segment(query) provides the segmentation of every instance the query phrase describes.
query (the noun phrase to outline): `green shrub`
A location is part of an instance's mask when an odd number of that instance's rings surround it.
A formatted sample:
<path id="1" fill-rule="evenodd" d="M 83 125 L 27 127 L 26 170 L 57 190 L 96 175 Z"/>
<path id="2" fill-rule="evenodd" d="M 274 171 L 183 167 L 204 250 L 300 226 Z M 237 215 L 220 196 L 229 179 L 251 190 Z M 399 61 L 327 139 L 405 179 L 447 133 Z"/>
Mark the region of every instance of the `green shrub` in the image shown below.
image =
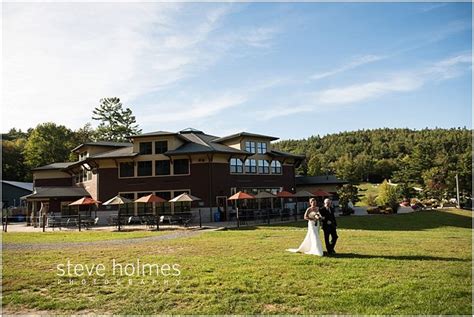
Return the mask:
<path id="1" fill-rule="evenodd" d="M 392 209 L 393 213 L 396 213 L 399 207 L 399 194 L 396 186 L 390 185 L 385 179 L 384 181 L 379 187 L 379 194 L 376 200 L 378 204 L 386 207 L 390 207 Z"/>
<path id="2" fill-rule="evenodd" d="M 375 207 L 373 206 L 377 206 L 377 204 L 376 200 L 377 196 L 371 193 L 370 192 L 367 196 L 367 202 L 368 206 Z"/>
<path id="3" fill-rule="evenodd" d="M 370 207 L 367 209 L 367 213 L 370 214 L 380 214 L 380 210 L 379 207 Z"/>

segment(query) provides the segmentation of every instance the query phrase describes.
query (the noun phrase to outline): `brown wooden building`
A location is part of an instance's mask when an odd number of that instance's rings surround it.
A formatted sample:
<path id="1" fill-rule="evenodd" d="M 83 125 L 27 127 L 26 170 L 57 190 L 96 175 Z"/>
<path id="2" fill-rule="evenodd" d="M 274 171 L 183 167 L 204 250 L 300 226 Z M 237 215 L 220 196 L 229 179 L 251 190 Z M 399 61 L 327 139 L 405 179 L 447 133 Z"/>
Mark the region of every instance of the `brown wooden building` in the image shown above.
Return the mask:
<path id="1" fill-rule="evenodd" d="M 47 203 L 49 212 L 64 212 L 70 202 L 87 194 L 100 201 L 105 201 L 118 194 L 131 199 L 136 199 L 146 194 L 153 193 L 166 199 L 170 199 L 182 193 L 187 192 L 202 199 L 195 207 L 226 210 L 229 196 L 240 190 L 256 194 L 260 191 L 269 191 L 275 193 L 282 190 L 295 191 L 295 168 L 305 157 L 273 150 L 271 142 L 279 138 L 244 132 L 222 137 L 213 136 L 194 129 L 186 129 L 175 133 L 171 132 L 159 131 L 129 137 L 130 143 L 97 142 L 83 144 L 71 150 L 79 155 L 78 162 L 55 163 L 37 168 L 33 170 L 35 192 L 27 197 L 28 201 Z M 133 213 L 138 214 L 142 211 L 135 206 Z M 38 206 L 33 206 L 33 210 L 38 210 Z"/>

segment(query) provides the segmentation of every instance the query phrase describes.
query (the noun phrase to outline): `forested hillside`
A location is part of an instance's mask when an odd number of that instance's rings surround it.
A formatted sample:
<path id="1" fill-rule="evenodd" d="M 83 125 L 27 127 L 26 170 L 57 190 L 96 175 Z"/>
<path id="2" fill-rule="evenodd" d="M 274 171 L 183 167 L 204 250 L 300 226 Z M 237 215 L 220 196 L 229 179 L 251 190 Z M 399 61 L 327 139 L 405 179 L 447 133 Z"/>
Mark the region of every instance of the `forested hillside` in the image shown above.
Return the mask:
<path id="1" fill-rule="evenodd" d="M 275 143 L 277 147 L 285 151 L 306 155 L 307 161 L 298 169 L 299 174 L 316 175 L 328 173 L 334 173 L 342 178 L 355 183 L 365 181 L 380 182 L 384 179 L 390 179 L 394 182 L 405 183 L 429 188 L 434 191 L 455 192 L 455 174 L 458 173 L 462 190 L 469 194 L 472 189 L 472 173 L 471 166 L 472 154 L 471 131 L 465 128 L 449 129 L 430 129 L 418 130 L 385 128 L 373 130 L 363 130 L 326 135 L 325 137 L 315 136 L 301 140 L 285 140 Z"/>

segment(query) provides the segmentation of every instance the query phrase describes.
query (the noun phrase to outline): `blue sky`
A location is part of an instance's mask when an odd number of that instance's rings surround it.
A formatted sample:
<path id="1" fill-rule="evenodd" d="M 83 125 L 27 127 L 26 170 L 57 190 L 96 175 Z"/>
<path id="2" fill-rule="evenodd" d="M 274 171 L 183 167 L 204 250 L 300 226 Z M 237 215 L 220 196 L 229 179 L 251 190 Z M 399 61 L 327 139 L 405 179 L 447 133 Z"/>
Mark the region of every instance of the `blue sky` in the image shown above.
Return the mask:
<path id="1" fill-rule="evenodd" d="M 269 134 L 286 139 L 351 130 L 387 127 L 406 127 L 410 128 L 471 126 L 472 82 L 471 46 L 472 16 L 470 3 L 231 3 L 104 3 L 100 4 L 54 3 L 20 4 L 6 3 L 3 8 L 3 61 L 2 132 L 12 127 L 25 129 L 50 120 L 76 129 L 91 121 L 91 112 L 102 97 L 117 96 L 132 109 L 143 131 L 168 130 L 173 132 L 191 126 L 219 136 L 241 131 Z"/>

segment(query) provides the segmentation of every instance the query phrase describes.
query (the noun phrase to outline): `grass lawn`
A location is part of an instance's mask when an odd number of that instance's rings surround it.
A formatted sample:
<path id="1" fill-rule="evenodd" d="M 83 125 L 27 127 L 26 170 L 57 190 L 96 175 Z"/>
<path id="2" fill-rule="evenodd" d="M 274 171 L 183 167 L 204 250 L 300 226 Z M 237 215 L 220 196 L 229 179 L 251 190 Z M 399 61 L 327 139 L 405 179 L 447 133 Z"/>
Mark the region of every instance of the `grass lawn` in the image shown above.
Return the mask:
<path id="1" fill-rule="evenodd" d="M 3 250 L 3 308 L 5 313 L 116 313 L 116 314 L 472 314 L 471 240 L 472 241 L 472 212 L 454 210 L 453 211 L 430 211 L 402 215 L 374 215 L 364 217 L 343 217 L 338 220 L 340 238 L 336 250 L 339 252 L 335 257 L 319 257 L 293 253 L 284 250 L 291 247 L 297 247 L 305 236 L 305 222 L 247 228 L 244 230 L 205 232 L 191 237 L 126 245 L 100 246 L 35 251 L 35 250 Z M 69 259 L 72 263 L 93 264 L 103 263 L 110 267 L 113 258 L 123 264 L 135 262 L 138 257 L 142 263 L 180 264 L 181 275 L 179 277 L 130 277 L 131 285 L 128 278 L 112 276 L 112 270 L 106 270 L 106 277 L 99 279 L 99 285 L 92 285 L 92 278 L 85 278 L 86 285 L 62 283 L 58 285 L 57 265 Z M 112 283 L 105 285 L 100 280 L 109 279 Z M 41 241 L 42 235 L 34 236 Z"/>
<path id="2" fill-rule="evenodd" d="M 378 194 L 378 186 L 381 184 L 363 183 L 362 183 L 356 186 L 359 188 L 359 195 L 361 195 L 360 199 L 362 199 L 354 205 L 357 205 L 355 206 L 367 207 L 368 205 L 367 201 L 367 197 L 370 193 L 371 194 L 376 197 Z"/>
<path id="3" fill-rule="evenodd" d="M 149 237 L 158 235 L 169 234 L 170 231 L 126 231 L 116 232 L 84 230 L 82 231 L 67 231 L 45 232 L 8 232 L 2 234 L 2 240 L 4 244 L 15 243 L 49 243 L 72 242 L 81 242 L 96 241 L 120 239 L 137 238 Z"/>

